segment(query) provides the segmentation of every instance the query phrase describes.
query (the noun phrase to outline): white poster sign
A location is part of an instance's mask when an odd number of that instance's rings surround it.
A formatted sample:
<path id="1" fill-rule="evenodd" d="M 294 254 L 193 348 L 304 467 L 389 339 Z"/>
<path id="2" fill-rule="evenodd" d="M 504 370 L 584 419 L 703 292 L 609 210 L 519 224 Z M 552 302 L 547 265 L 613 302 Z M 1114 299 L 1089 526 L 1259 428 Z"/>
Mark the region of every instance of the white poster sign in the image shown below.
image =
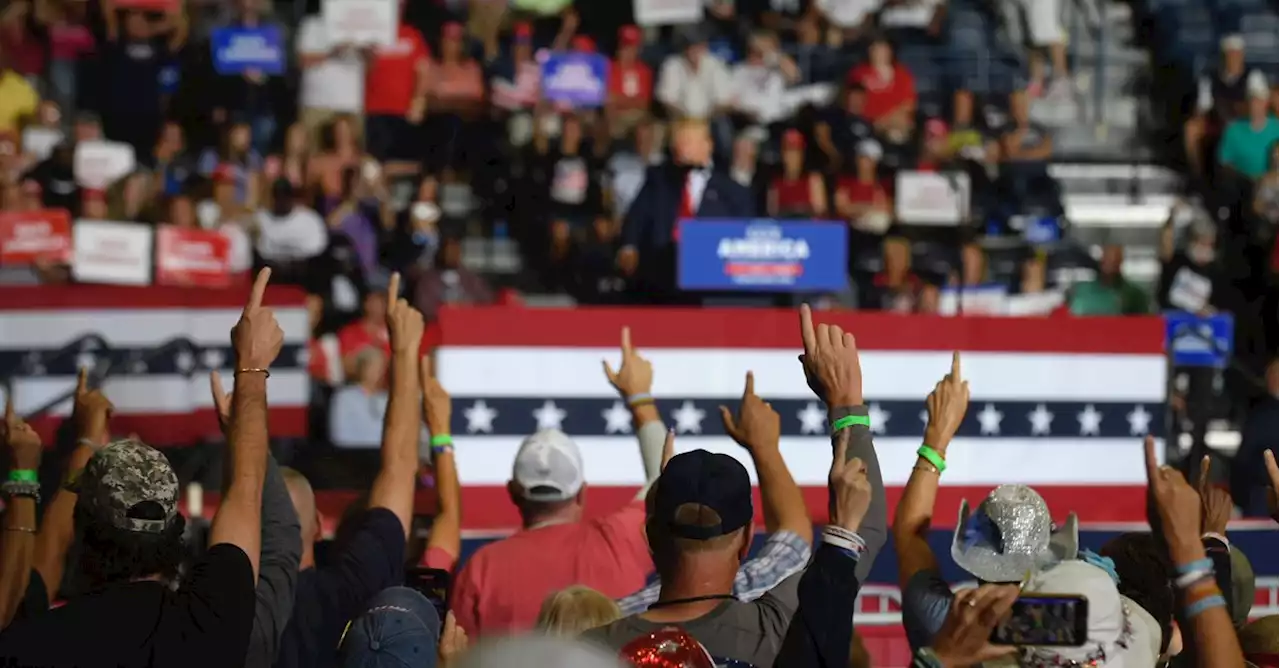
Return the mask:
<path id="1" fill-rule="evenodd" d="M 935 173 L 902 170 L 898 172 L 896 184 L 896 215 L 898 222 L 903 224 L 924 225 L 955 226 L 965 222 L 968 217 L 970 196 L 970 181 L 967 174 L 955 172 Z"/>
<path id="2" fill-rule="evenodd" d="M 699 23 L 704 19 L 704 0 L 633 0 L 633 6 L 636 23 L 641 26 Z"/>
<path id="3" fill-rule="evenodd" d="M 74 279 L 81 282 L 129 285 L 147 285 L 151 283 L 152 267 L 153 229 L 146 225 L 122 222 L 87 220 L 77 220 L 73 227 L 73 258 L 72 267 Z"/>
<path id="4" fill-rule="evenodd" d="M 25 152 L 40 160 L 46 160 L 58 145 L 62 143 L 65 134 L 59 129 L 33 126 L 25 129 L 22 135 L 22 145 Z"/>
<path id="5" fill-rule="evenodd" d="M 322 0 L 322 15 L 331 43 L 388 47 L 396 45 L 398 39 L 399 9 L 398 0 Z"/>
<path id="6" fill-rule="evenodd" d="M 124 143 L 108 141 L 88 141 L 77 143 L 73 161 L 73 171 L 76 181 L 80 186 L 91 189 L 104 190 L 116 181 L 132 172 L 136 166 L 136 157 L 133 147 Z"/>

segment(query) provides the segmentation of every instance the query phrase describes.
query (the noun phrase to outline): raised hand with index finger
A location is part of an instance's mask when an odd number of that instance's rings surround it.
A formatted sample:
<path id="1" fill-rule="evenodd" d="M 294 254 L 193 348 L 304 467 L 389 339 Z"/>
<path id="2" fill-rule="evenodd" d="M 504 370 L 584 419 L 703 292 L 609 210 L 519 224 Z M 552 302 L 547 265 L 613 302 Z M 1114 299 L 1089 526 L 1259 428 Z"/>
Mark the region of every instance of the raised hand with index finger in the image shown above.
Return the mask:
<path id="1" fill-rule="evenodd" d="M 623 327 L 621 331 L 621 345 L 622 361 L 621 366 L 616 373 L 607 360 L 602 360 L 603 369 L 607 379 L 625 400 L 635 397 L 645 397 L 651 393 L 653 378 L 652 364 L 640 354 L 632 344 L 630 327 Z"/>
<path id="2" fill-rule="evenodd" d="M 800 307 L 801 332 L 804 351 L 800 358 L 809 387 L 819 399 L 824 401 L 829 407 L 861 405 L 863 401 L 861 368 L 856 343 L 852 334 L 844 332 L 838 325 L 821 324 L 814 326 L 811 309 L 806 303 Z"/>
<path id="3" fill-rule="evenodd" d="M 727 434 L 743 447 L 754 451 L 765 448 L 778 448 L 780 437 L 780 416 L 769 404 L 754 393 L 754 373 L 747 371 L 744 392 L 736 419 L 726 406 L 719 406 L 723 424 Z"/>
<path id="4" fill-rule="evenodd" d="M 954 351 L 949 373 L 935 385 L 934 389 L 928 396 L 926 400 L 928 419 L 924 442 L 940 454 L 944 454 L 947 447 L 962 423 L 967 411 L 970 395 L 968 382 L 963 380 L 961 373 L 961 360 L 959 351 Z"/>
<path id="5" fill-rule="evenodd" d="M 1171 548 L 1179 546 L 1200 546 L 1201 524 L 1201 503 L 1199 495 L 1180 472 L 1171 466 L 1159 465 L 1154 438 L 1148 434 L 1144 442 L 1146 465 L 1150 494 L 1161 532 Z"/>
<path id="6" fill-rule="evenodd" d="M 3 425 L 0 429 L 0 441 L 9 450 L 14 470 L 38 470 L 43 449 L 40 437 L 15 411 L 12 389 L 6 395 L 4 418 Z"/>
<path id="7" fill-rule="evenodd" d="M 231 332 L 232 344 L 236 359 L 236 373 L 247 372 L 258 372 L 267 373 L 270 366 L 276 359 L 283 344 L 284 334 L 275 317 L 273 310 L 262 305 L 267 286 L 270 280 L 271 268 L 264 268 L 257 275 L 248 300 L 239 320 Z"/>
<path id="8" fill-rule="evenodd" d="M 88 369 L 81 366 L 73 399 L 72 419 L 77 429 L 77 437 L 81 440 L 86 440 L 99 445 L 105 445 L 109 437 L 109 421 L 113 411 L 113 405 L 100 389 L 90 389 L 88 383 Z"/>
<path id="9" fill-rule="evenodd" d="M 424 320 L 422 314 L 404 299 L 399 298 L 401 275 L 397 272 L 392 274 L 387 291 L 387 302 L 386 321 L 393 355 L 409 355 L 416 361 L 421 346 L 424 328 Z"/>

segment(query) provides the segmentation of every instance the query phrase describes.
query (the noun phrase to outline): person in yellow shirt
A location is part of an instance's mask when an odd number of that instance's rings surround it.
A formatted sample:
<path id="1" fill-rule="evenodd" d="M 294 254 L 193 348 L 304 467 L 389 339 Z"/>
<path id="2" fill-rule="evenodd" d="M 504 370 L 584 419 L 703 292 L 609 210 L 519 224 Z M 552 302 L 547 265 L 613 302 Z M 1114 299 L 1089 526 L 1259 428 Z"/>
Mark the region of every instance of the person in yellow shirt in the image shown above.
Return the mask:
<path id="1" fill-rule="evenodd" d="M 23 118 L 34 115 L 39 102 L 39 97 L 26 79 L 15 71 L 2 64 L 4 56 L 0 52 L 0 134 L 19 131 L 19 123 Z"/>

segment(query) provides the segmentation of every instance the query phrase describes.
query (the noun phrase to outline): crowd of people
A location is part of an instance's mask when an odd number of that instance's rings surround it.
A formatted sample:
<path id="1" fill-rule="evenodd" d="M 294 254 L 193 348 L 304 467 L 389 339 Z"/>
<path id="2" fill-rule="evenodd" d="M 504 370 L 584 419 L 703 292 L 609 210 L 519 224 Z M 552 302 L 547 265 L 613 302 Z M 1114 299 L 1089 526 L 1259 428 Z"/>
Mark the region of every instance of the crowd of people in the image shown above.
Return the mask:
<path id="1" fill-rule="evenodd" d="M 37 473 L 44 450 L 40 437 L 7 406 L 0 438 L 10 460 L 0 556 L 0 661 L 12 666 L 396 666 L 557 667 L 872 666 L 852 625 L 858 590 L 891 535 L 897 546 L 903 620 L 918 668 L 985 665 L 1227 668 L 1276 665 L 1277 616 L 1249 621 L 1254 588 L 1234 586 L 1249 564 L 1223 537 L 1233 507 L 1228 493 L 1210 484 L 1207 460 L 1193 486 L 1179 470 L 1160 464 L 1153 438 L 1145 440 L 1152 531 L 1122 534 L 1096 554 L 1080 548 L 1074 514 L 1060 525 L 1034 488 L 998 485 L 976 507 L 962 506 L 950 554 L 981 586 L 955 591 L 939 576 L 938 559 L 925 538 L 950 447 L 969 406 L 960 353 L 926 399 L 925 437 L 891 520 L 864 395 L 864 381 L 855 336 L 800 309 L 800 369 L 815 397 L 828 406 L 832 448 L 825 527 L 814 533 L 803 498 L 779 451 L 780 417 L 756 392 L 750 372 L 737 410 L 721 407 L 726 434 L 749 452 L 759 481 L 767 541 L 751 555 L 755 511 L 749 472 L 733 456 L 694 449 L 675 454 L 675 434 L 664 426 L 651 392 L 656 371 L 623 329 L 621 366 L 604 374 L 630 410 L 648 483 L 631 503 L 595 519 L 583 519 L 584 475 L 579 447 L 561 431 L 541 430 L 523 440 L 507 488 L 525 526 L 514 536 L 486 545 L 460 565 L 460 488 L 449 431 L 450 399 L 419 352 L 425 317 L 398 295 L 400 276 L 391 275 L 385 321 L 391 345 L 390 394 L 380 445 L 381 465 L 371 487 L 322 547 L 314 493 L 305 476 L 277 465 L 267 446 L 267 386 L 285 336 L 271 308 L 262 306 L 272 271 L 259 272 L 232 335 L 235 383 L 230 394 L 213 374 L 211 389 L 228 451 L 224 489 L 210 524 L 189 526 L 181 510 L 178 479 L 163 453 L 135 439 L 111 436 L 112 401 L 80 375 L 72 418 L 78 439 L 57 492 L 42 507 Z M 412 539 L 421 428 L 428 428 L 437 512 L 425 544 Z M 1269 472 L 1268 504 L 1275 518 L 1280 469 L 1269 451 L 1258 464 Z M 1078 601 L 1078 609 L 1027 611 L 1045 599 Z"/>

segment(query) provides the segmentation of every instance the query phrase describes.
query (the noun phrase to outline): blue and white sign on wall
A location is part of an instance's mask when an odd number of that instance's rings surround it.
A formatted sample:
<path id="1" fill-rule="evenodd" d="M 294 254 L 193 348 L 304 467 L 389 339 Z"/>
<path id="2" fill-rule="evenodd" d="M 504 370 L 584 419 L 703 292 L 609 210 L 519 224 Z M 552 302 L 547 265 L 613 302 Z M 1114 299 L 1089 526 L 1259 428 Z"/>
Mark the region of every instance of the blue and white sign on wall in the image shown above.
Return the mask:
<path id="1" fill-rule="evenodd" d="M 1169 311 L 1165 313 L 1166 329 L 1166 347 L 1175 366 L 1194 367 L 1225 367 L 1233 351 L 1234 324 L 1231 315 L 1216 314 L 1204 316 L 1182 311 Z"/>
<path id="2" fill-rule="evenodd" d="M 572 52 L 554 52 L 546 55 L 542 63 L 541 83 L 544 98 L 549 101 L 568 104 L 577 107 L 601 107 L 605 100 L 609 69 L 608 59 L 601 54 Z"/>
<path id="3" fill-rule="evenodd" d="M 267 75 L 279 75 L 284 72 L 285 60 L 283 40 L 280 29 L 275 26 L 263 26 L 255 28 L 235 27 L 215 29 L 211 35 L 210 39 L 214 69 L 220 75 L 239 75 L 251 70 Z"/>
<path id="4" fill-rule="evenodd" d="M 679 288 L 689 290 L 725 290 L 771 292 L 826 292 L 843 290 L 848 286 L 847 226 L 842 222 L 721 219 L 691 219 L 680 221 L 678 272 Z"/>

